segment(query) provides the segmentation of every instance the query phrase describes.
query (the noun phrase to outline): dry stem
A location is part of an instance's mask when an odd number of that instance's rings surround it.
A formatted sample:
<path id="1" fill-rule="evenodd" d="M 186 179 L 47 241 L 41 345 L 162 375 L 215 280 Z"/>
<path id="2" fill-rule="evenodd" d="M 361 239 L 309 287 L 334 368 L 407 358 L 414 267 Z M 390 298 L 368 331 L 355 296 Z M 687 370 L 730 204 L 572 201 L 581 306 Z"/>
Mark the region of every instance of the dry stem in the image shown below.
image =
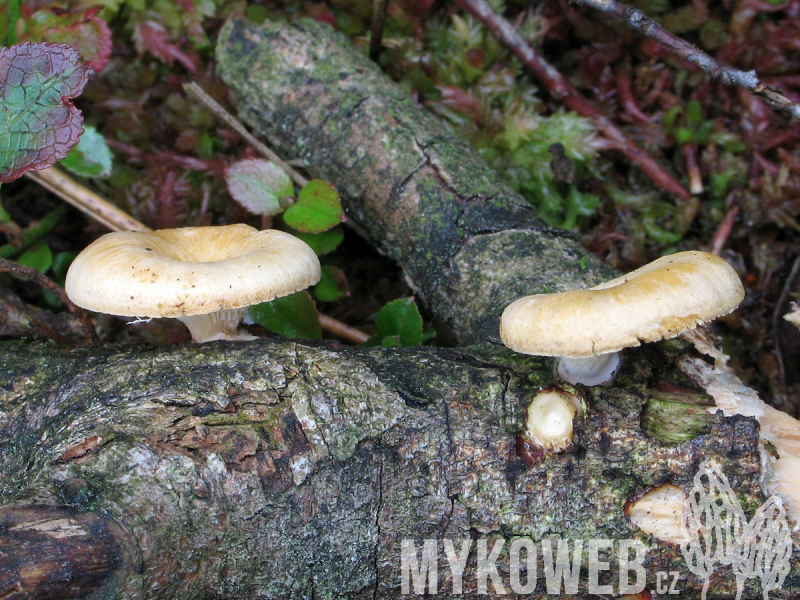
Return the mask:
<path id="1" fill-rule="evenodd" d="M 195 82 L 184 83 L 184 90 L 200 102 L 220 119 L 232 128 L 262 155 L 286 171 L 293 181 L 301 187 L 305 186 L 309 180 L 301 175 L 269 148 L 249 132 L 244 125 L 209 95 Z"/>

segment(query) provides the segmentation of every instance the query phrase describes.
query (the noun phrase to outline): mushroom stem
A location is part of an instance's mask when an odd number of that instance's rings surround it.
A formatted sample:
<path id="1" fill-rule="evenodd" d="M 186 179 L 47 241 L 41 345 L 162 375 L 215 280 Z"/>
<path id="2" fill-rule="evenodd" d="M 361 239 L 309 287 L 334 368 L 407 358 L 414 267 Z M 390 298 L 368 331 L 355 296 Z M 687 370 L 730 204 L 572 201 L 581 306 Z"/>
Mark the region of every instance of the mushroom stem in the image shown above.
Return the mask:
<path id="1" fill-rule="evenodd" d="M 249 306 L 233 309 L 222 309 L 211 313 L 199 315 L 188 315 L 177 318 L 189 328 L 194 342 L 199 343 L 217 340 L 242 341 L 255 340 L 255 336 L 238 331 L 238 326 Z"/>
<path id="2" fill-rule="evenodd" d="M 595 386 L 610 380 L 620 361 L 620 352 L 612 352 L 604 354 L 585 357 L 561 357 L 558 363 L 557 371 L 559 376 L 565 381 L 574 385 L 579 383 L 588 386 Z"/>

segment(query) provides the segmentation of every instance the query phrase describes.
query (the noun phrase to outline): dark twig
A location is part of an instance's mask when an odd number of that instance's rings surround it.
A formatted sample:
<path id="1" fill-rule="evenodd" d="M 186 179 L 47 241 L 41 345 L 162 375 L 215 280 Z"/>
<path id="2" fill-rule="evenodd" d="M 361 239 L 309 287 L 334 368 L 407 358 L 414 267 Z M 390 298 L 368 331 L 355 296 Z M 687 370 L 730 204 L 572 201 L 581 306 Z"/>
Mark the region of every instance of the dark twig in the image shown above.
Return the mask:
<path id="1" fill-rule="evenodd" d="M 373 0 L 373 10 L 371 22 L 371 33 L 369 53 L 370 59 L 377 62 L 381 51 L 383 35 L 385 25 L 387 10 L 388 0 Z"/>
<path id="2" fill-rule="evenodd" d="M 683 200 L 691 200 L 691 195 L 687 189 L 666 171 L 648 154 L 640 148 L 582 95 L 551 65 L 544 60 L 524 39 L 517 31 L 512 24 L 496 13 L 485 0 L 455 0 L 459 5 L 486 25 L 489 30 L 514 52 L 549 90 L 552 95 L 561 101 L 569 108 L 588 118 L 592 118 L 605 136 L 661 188 Z"/>
<path id="3" fill-rule="evenodd" d="M 800 270 L 800 256 L 794 262 L 778 300 L 775 304 L 772 321 L 773 333 L 777 334 L 779 326 L 782 321 L 784 307 L 787 301 L 795 280 Z M 779 375 L 782 383 L 786 385 L 786 378 L 785 363 L 780 343 L 776 343 L 776 356 L 778 361 L 779 371 Z"/>
<path id="4" fill-rule="evenodd" d="M 12 261 L 0 257 L 0 272 L 8 272 L 13 276 L 31 281 L 54 294 L 65 303 L 70 312 L 76 316 L 84 329 L 84 336 L 80 343 L 84 345 L 97 341 L 97 337 L 93 323 L 84 310 L 69 299 L 64 289 L 33 267 L 24 266 Z M 60 343 L 66 343 L 66 338 L 44 323 L 28 314 L 34 328 L 40 333 Z"/>
<path id="5" fill-rule="evenodd" d="M 713 78 L 727 85 L 736 85 L 753 92 L 763 99 L 774 108 L 787 111 L 796 119 L 800 119 L 800 105 L 793 102 L 778 88 L 762 83 L 754 71 L 745 72 L 721 63 L 684 40 L 668 31 L 647 16 L 640 10 L 613 0 L 575 0 L 580 3 L 611 15 L 651 39 L 666 47 L 679 57 L 699 67 Z"/>

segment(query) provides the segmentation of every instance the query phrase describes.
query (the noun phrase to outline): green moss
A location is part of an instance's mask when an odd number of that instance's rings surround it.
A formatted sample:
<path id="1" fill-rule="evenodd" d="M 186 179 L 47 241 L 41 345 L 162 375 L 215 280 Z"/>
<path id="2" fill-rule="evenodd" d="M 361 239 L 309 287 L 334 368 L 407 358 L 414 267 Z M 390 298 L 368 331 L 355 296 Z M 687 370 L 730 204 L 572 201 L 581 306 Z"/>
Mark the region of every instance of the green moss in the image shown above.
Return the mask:
<path id="1" fill-rule="evenodd" d="M 713 418 L 703 406 L 678 402 L 673 402 L 651 398 L 646 403 L 643 413 L 643 429 L 651 435 L 662 442 L 675 444 L 693 439 L 698 436 L 710 433 Z"/>

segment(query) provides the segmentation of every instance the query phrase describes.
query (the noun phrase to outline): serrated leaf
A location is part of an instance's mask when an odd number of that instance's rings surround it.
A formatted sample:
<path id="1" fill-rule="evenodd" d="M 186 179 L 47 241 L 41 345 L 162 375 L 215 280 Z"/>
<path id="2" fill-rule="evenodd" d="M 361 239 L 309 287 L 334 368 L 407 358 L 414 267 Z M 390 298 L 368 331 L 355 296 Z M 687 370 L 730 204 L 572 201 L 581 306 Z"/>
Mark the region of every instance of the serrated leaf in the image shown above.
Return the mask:
<path id="1" fill-rule="evenodd" d="M 286 209 L 283 217 L 286 224 L 300 232 L 311 233 L 319 233 L 330 229 L 345 220 L 344 212 L 342 208 L 338 193 L 332 186 L 322 180 L 312 180 L 303 187 L 299 194 L 295 204 Z"/>
<path id="2" fill-rule="evenodd" d="M 89 66 L 99 73 L 108 63 L 112 47 L 111 32 L 106 22 L 98 17 L 97 13 L 101 7 L 94 6 L 84 10 L 70 11 L 55 7 L 47 7 L 37 11 L 26 21 L 27 28 L 22 41 L 34 42 L 45 41 L 53 43 L 63 43 L 77 50 Z"/>
<path id="3" fill-rule="evenodd" d="M 330 266 L 323 266 L 321 274 L 321 279 L 314 289 L 314 293 L 317 300 L 324 302 L 329 302 L 334 301 L 344 296 L 349 295 L 346 276 L 342 270 L 336 267 Z"/>
<path id="4" fill-rule="evenodd" d="M 299 238 L 310 246 L 319 257 L 330 252 L 340 245 L 344 237 L 344 232 L 342 226 L 338 226 L 324 232 L 315 234 L 293 231 L 292 234 Z"/>
<path id="5" fill-rule="evenodd" d="M 395 300 L 386 304 L 378 313 L 376 317 L 376 337 L 381 340 L 382 345 L 418 346 L 423 342 L 423 320 L 414 302 L 414 297 Z"/>
<path id="6" fill-rule="evenodd" d="M 82 132 L 82 114 L 69 100 L 80 94 L 88 79 L 88 67 L 82 62 L 78 52 L 64 45 L 40 43 L 28 43 L 0 49 L 0 94 L 0 183 L 10 182 L 29 170 L 46 168 L 64 157 L 77 142 Z"/>
<path id="7" fill-rule="evenodd" d="M 106 177 L 111 174 L 112 164 L 112 153 L 103 136 L 92 126 L 86 126 L 78 143 L 60 163 L 63 166 L 83 177 Z"/>
<path id="8" fill-rule="evenodd" d="M 22 254 L 17 260 L 19 264 L 35 268 L 42 274 L 49 270 L 53 262 L 53 255 L 48 245 L 44 242 L 40 242 Z"/>
<path id="9" fill-rule="evenodd" d="M 308 292 L 304 291 L 249 307 L 248 317 L 254 322 L 273 332 L 288 338 L 302 338 L 321 339 L 321 331 L 318 314 L 315 305 Z"/>
<path id="10" fill-rule="evenodd" d="M 294 189 L 290 178 L 283 169 L 272 162 L 257 158 L 237 161 L 225 169 L 225 178 L 231 196 L 249 211 L 259 215 L 277 215 L 283 210 L 279 202 L 280 198 L 286 196 L 294 196 Z"/>

